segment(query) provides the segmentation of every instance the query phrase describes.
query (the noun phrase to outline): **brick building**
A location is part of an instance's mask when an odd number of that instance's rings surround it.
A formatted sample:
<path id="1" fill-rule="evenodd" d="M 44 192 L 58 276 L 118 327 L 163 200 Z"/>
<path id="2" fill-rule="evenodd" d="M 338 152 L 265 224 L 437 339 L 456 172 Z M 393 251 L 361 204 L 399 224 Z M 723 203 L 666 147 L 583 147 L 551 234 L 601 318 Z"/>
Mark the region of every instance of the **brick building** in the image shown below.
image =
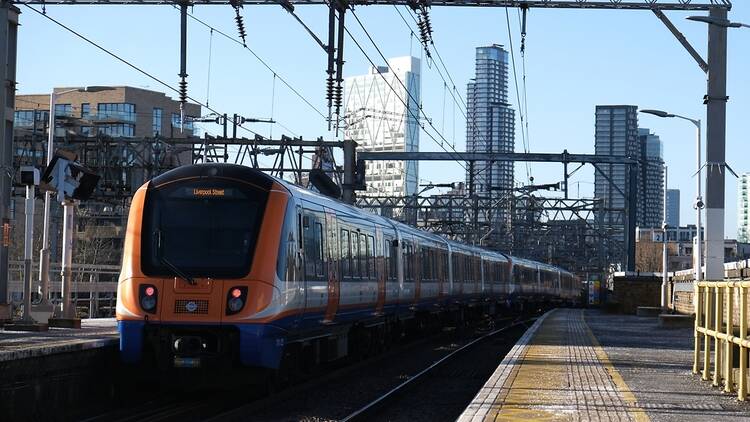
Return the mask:
<path id="1" fill-rule="evenodd" d="M 114 137 L 146 138 L 158 135 L 171 138 L 185 138 L 193 135 L 193 124 L 188 118 L 181 132 L 180 127 L 180 104 L 163 93 L 139 88 L 123 86 L 114 87 L 68 88 L 55 88 L 56 97 L 57 136 L 62 136 L 62 128 L 84 136 L 107 135 Z M 50 100 L 50 94 L 16 95 L 16 117 L 14 127 L 20 129 L 46 131 Z M 185 109 L 185 117 L 199 117 L 202 109 L 198 104 L 187 103 Z"/>

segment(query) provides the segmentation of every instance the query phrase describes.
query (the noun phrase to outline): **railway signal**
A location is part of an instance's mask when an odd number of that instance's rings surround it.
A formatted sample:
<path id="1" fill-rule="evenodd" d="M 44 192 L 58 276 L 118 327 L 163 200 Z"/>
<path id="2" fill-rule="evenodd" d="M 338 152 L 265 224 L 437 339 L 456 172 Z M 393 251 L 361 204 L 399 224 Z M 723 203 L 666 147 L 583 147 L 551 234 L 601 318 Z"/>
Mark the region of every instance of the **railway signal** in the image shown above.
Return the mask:
<path id="1" fill-rule="evenodd" d="M 76 161 L 77 155 L 69 151 L 58 150 L 50 162 L 42 178 L 40 187 L 44 190 L 55 192 L 64 210 L 62 275 L 62 307 L 58 318 L 49 319 L 49 325 L 67 328 L 80 328 L 81 321 L 76 314 L 72 299 L 72 256 L 75 207 L 77 201 L 88 199 L 92 194 L 101 177 Z"/>

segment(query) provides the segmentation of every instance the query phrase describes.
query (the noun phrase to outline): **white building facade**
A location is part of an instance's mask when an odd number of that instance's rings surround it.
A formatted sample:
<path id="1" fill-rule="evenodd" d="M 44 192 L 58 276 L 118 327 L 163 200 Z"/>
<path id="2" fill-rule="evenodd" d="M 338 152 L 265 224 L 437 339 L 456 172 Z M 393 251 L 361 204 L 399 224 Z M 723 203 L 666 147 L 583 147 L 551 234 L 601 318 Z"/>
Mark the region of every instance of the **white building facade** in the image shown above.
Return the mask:
<path id="1" fill-rule="evenodd" d="M 345 78 L 345 95 L 344 136 L 358 143 L 358 151 L 374 151 L 419 152 L 420 111 L 421 91 L 420 62 L 418 58 L 407 56 L 389 59 L 386 66 L 371 67 L 368 74 Z M 367 190 L 360 195 L 373 196 L 406 196 L 416 194 L 418 185 L 418 165 L 416 161 L 374 161 L 366 163 L 365 173 Z"/>

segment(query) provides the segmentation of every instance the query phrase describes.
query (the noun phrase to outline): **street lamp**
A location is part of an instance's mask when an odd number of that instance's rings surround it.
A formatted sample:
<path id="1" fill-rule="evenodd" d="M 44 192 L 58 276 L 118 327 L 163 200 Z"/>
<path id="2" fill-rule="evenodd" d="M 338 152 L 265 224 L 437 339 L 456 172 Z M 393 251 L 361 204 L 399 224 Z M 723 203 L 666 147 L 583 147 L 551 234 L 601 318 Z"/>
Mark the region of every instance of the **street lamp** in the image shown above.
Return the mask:
<path id="1" fill-rule="evenodd" d="M 716 25 L 721 27 L 730 28 L 750 28 L 750 25 L 738 22 L 732 22 L 726 19 L 719 19 L 714 17 L 708 16 L 690 16 L 685 19 L 700 22 Z"/>
<path id="2" fill-rule="evenodd" d="M 697 238 L 696 245 L 693 249 L 693 259 L 695 270 L 695 278 L 696 282 L 702 281 L 702 256 L 703 252 L 701 211 L 704 206 L 702 197 L 701 174 L 702 167 L 701 150 L 701 119 L 693 119 L 659 110 L 644 109 L 639 112 L 653 115 L 663 118 L 679 118 L 693 123 L 696 127 L 696 198 L 694 206 L 696 213 Z"/>
<path id="3" fill-rule="evenodd" d="M 52 196 L 50 192 L 45 192 L 44 201 L 43 230 L 42 248 L 40 250 L 40 271 L 39 278 L 41 294 L 40 303 L 43 306 L 48 305 L 49 283 L 49 265 L 50 261 L 49 250 L 50 245 L 49 234 L 51 203 Z M 49 165 L 54 154 L 54 148 L 55 124 L 56 118 L 55 107 L 57 98 L 65 94 L 76 92 L 99 92 L 103 91 L 114 90 L 114 88 L 101 86 L 91 86 L 89 87 L 83 87 L 73 88 L 59 92 L 55 92 L 54 87 L 50 95 L 49 123 L 48 130 L 47 161 L 47 165 Z"/>

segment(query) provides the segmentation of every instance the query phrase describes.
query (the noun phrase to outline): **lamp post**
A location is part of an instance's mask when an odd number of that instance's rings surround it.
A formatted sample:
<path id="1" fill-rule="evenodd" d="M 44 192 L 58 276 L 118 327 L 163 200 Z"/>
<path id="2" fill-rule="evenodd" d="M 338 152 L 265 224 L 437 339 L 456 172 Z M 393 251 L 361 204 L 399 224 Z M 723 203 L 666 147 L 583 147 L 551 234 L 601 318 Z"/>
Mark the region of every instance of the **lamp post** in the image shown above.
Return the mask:
<path id="1" fill-rule="evenodd" d="M 52 196 L 51 192 L 45 192 L 44 199 L 43 230 L 42 248 L 40 250 L 40 268 L 39 279 L 41 294 L 40 305 L 48 305 L 49 285 L 50 244 L 49 233 L 50 217 Z M 56 116 L 55 109 L 57 98 L 65 94 L 76 92 L 99 92 L 103 91 L 114 90 L 114 88 L 108 87 L 103 87 L 93 86 L 88 88 L 84 87 L 74 88 L 59 92 L 52 91 L 50 95 L 50 103 L 47 154 L 47 165 L 49 165 L 54 154 L 54 141 Z"/>
<path id="2" fill-rule="evenodd" d="M 696 282 L 702 281 L 703 272 L 702 271 L 703 261 L 702 257 L 703 253 L 702 228 L 702 209 L 704 206 L 702 195 L 702 182 L 701 178 L 702 168 L 701 145 L 701 119 L 693 119 L 679 115 L 668 113 L 664 111 L 646 109 L 639 112 L 649 114 L 664 118 L 679 118 L 693 123 L 696 127 L 696 198 L 694 206 L 696 210 L 696 226 L 697 230 L 696 239 L 696 244 L 693 249 L 693 258 L 695 277 Z M 666 220 L 666 206 L 665 208 L 665 222 Z M 665 187 L 666 185 L 666 176 L 665 178 Z M 666 192 L 665 194 L 665 202 L 666 200 Z"/>
<path id="3" fill-rule="evenodd" d="M 750 25 L 739 22 L 732 22 L 726 19 L 723 19 L 710 16 L 690 16 L 685 19 L 715 25 L 726 28 L 750 28 Z"/>

